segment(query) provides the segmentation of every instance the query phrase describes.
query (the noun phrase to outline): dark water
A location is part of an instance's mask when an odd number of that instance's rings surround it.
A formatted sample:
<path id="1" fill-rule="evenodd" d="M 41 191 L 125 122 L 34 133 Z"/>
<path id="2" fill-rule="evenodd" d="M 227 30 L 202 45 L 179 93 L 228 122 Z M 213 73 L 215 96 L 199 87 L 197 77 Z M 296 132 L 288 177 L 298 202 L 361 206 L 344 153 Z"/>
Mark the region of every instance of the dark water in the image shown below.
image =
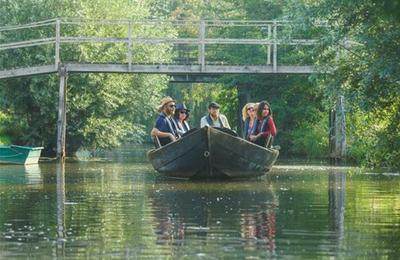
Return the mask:
<path id="1" fill-rule="evenodd" d="M 159 177 L 146 162 L 124 160 L 120 157 L 113 157 L 113 162 L 91 162 L 69 163 L 64 165 L 44 164 L 29 167 L 0 165 L 0 259 L 17 258 L 133 258 L 224 259 L 307 258 L 381 258 L 400 259 L 400 174 L 366 174 L 350 168 L 333 168 L 321 166 L 277 166 L 269 176 L 260 179 L 241 181 L 220 181 L 210 182 L 174 181 Z"/>

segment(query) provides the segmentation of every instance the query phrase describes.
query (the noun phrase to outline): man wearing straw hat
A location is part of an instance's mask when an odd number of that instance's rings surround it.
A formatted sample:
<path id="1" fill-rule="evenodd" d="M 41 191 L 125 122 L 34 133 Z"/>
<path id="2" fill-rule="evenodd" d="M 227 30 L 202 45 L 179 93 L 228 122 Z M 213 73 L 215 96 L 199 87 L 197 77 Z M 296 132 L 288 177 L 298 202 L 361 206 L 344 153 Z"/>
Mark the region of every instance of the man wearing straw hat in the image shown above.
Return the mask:
<path id="1" fill-rule="evenodd" d="M 172 117 L 175 111 L 176 106 L 175 101 L 171 97 L 167 96 L 161 100 L 161 105 L 157 108 L 160 113 L 156 121 L 155 126 L 152 130 L 151 133 L 152 136 L 157 136 L 159 139 L 161 145 L 163 146 L 171 142 L 175 141 L 178 136 Z"/>

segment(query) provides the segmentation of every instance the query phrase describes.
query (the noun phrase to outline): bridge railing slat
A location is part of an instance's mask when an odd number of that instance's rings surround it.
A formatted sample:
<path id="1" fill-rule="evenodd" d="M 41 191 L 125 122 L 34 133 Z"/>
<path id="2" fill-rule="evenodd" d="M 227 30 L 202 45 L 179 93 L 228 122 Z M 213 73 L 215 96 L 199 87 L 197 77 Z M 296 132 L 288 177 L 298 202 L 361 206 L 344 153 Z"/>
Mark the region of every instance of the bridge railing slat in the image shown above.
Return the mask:
<path id="1" fill-rule="evenodd" d="M 250 20 L 243 21 L 231 20 L 204 20 L 200 21 L 190 20 L 179 20 L 171 21 L 149 20 L 138 21 L 121 19 L 117 20 L 85 19 L 79 18 L 56 18 L 23 25 L 0 27 L 0 33 L 4 33 L 3 42 L 8 34 L 22 30 L 37 30 L 39 35 L 51 34 L 54 36 L 38 39 L 30 39 L 5 43 L 0 43 L 0 53 L 7 50 L 54 44 L 54 64 L 56 69 L 61 62 L 75 62 L 73 61 L 61 61 L 62 46 L 69 44 L 126 44 L 126 60 L 120 64 L 128 63 L 128 72 L 132 70 L 134 49 L 143 44 L 146 45 L 165 44 L 173 46 L 172 51 L 186 51 L 192 58 L 181 59 L 177 56 L 177 60 L 186 61 L 194 61 L 192 47 L 197 48 L 197 62 L 203 72 L 206 65 L 219 64 L 230 66 L 229 61 L 215 60 L 226 55 L 222 55 L 210 60 L 210 55 L 206 54 L 207 50 L 213 52 L 220 50 L 214 46 L 258 45 L 264 47 L 266 55 L 265 66 L 272 66 L 274 72 L 278 72 L 278 46 L 282 45 L 309 46 L 317 44 L 317 39 L 299 39 L 279 37 L 278 36 L 286 31 L 278 28 L 289 28 L 293 25 L 286 21 L 272 21 Z M 82 35 L 80 28 L 85 28 L 85 26 L 103 26 L 113 28 L 119 28 L 118 32 L 121 37 L 111 35 L 114 30 L 108 30 L 109 35 L 102 36 L 96 35 L 99 30 L 92 30 L 93 34 Z M 152 27 L 174 29 L 177 33 L 177 37 L 169 37 L 151 36 Z M 238 29 L 245 34 L 251 31 L 250 36 L 237 36 L 235 30 L 225 30 L 230 27 L 252 27 L 256 29 Z M 185 33 L 181 37 L 180 27 L 185 32 L 185 28 L 195 28 L 192 35 Z M 46 26 L 51 29 L 38 29 Z M 136 61 L 137 64 L 144 61 Z M 78 35 L 70 35 L 75 33 Z M 10 38 L 18 38 L 14 36 Z"/>

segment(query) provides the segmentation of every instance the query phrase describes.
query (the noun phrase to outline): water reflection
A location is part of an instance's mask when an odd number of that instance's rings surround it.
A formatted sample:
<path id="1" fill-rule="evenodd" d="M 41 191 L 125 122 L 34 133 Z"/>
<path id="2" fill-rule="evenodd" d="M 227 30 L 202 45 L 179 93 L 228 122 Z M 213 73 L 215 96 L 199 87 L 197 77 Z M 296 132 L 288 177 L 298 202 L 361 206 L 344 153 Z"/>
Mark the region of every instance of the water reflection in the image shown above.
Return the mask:
<path id="1" fill-rule="evenodd" d="M 65 243 L 66 239 L 65 234 L 65 162 L 59 162 L 56 166 L 56 187 L 57 199 L 56 197 L 57 205 L 57 242 L 56 257 L 65 257 Z"/>
<path id="2" fill-rule="evenodd" d="M 400 240 L 400 202 L 398 194 L 400 178 L 393 176 L 348 174 L 347 170 L 336 168 L 297 169 L 291 167 L 276 169 L 265 179 L 218 182 L 171 181 L 157 177 L 149 164 L 141 163 L 80 162 L 63 164 L 47 163 L 36 167 L 12 166 L 0 166 L 0 259 L 17 258 L 123 258 L 140 259 L 144 258 L 171 259 L 203 258 L 210 259 L 323 258 L 381 258 L 398 259 L 400 254 L 396 245 Z"/>
<path id="3" fill-rule="evenodd" d="M 328 191 L 329 201 L 329 207 L 330 222 L 332 229 L 337 231 L 342 237 L 344 230 L 344 225 L 345 203 L 346 179 L 345 173 L 341 172 L 329 172 L 329 187 Z"/>
<path id="4" fill-rule="evenodd" d="M 278 200 L 274 193 L 270 182 L 266 183 L 248 182 L 240 184 L 236 182 L 229 183 L 199 182 L 190 183 L 186 182 L 167 182 L 157 184 L 149 193 L 154 214 L 155 232 L 158 244 L 180 246 L 196 241 L 201 244 L 209 240 L 229 251 L 237 247 L 249 250 L 263 249 L 270 255 L 275 255 L 276 213 Z M 227 239 L 231 240 L 229 244 Z"/>
<path id="5" fill-rule="evenodd" d="M 336 247 L 337 253 L 343 247 L 344 235 L 344 227 L 345 205 L 346 179 L 346 174 L 342 172 L 333 172 L 335 171 L 329 173 L 329 179 L 328 196 L 329 204 L 328 208 L 330 219 L 330 226 L 332 230 L 336 232 Z"/>
<path id="6" fill-rule="evenodd" d="M 36 186 L 36 188 L 41 188 L 43 181 L 41 170 L 39 164 L 35 164 L 31 165 L 0 165 L 0 184 L 27 184 L 32 185 L 32 187 Z"/>

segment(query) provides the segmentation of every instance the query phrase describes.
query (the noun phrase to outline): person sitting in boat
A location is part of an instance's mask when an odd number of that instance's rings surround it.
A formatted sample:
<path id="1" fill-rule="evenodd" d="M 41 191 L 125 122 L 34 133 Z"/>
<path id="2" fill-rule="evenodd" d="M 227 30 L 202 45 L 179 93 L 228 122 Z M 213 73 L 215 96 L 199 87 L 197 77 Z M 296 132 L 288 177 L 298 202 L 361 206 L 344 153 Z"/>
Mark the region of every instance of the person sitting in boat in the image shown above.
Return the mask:
<path id="1" fill-rule="evenodd" d="M 215 102 L 211 102 L 208 107 L 208 111 L 209 113 L 208 115 L 201 118 L 200 126 L 201 128 L 205 126 L 214 127 L 226 128 L 231 129 L 228 120 L 225 115 L 221 114 L 219 110 L 220 106 L 219 104 Z"/>
<path id="2" fill-rule="evenodd" d="M 182 135 L 190 130 L 190 127 L 187 121 L 187 120 L 189 116 L 190 109 L 187 108 L 184 103 L 180 104 L 177 104 L 176 107 L 173 119 L 176 126 L 177 131 L 180 136 L 182 136 Z"/>
<path id="3" fill-rule="evenodd" d="M 264 147 L 271 145 L 269 141 L 271 138 L 276 136 L 277 131 L 272 115 L 272 111 L 271 107 L 267 101 L 263 101 L 259 103 L 257 110 L 257 119 L 254 133 L 250 135 L 249 139 L 254 143 Z"/>
<path id="4" fill-rule="evenodd" d="M 244 139 L 249 140 L 250 135 L 254 133 L 257 119 L 256 118 L 255 107 L 255 103 L 248 103 L 243 107 L 242 112 L 242 118 L 244 123 L 243 136 Z"/>
<path id="5" fill-rule="evenodd" d="M 167 144 L 176 140 L 179 136 L 176 129 L 172 116 L 174 114 L 176 105 L 174 100 L 169 96 L 162 99 L 161 104 L 158 109 L 160 113 L 156 121 L 155 126 L 151 131 L 151 135 L 158 137 L 161 145 L 163 146 Z"/>

